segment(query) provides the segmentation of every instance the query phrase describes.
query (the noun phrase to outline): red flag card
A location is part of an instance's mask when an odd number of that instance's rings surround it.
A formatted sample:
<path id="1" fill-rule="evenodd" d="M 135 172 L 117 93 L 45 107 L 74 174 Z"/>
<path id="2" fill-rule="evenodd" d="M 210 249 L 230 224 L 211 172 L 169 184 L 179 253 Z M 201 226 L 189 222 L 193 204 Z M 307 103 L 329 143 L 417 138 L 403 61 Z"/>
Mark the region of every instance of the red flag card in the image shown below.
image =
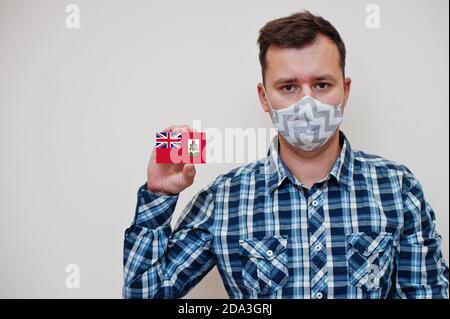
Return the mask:
<path id="1" fill-rule="evenodd" d="M 176 164 L 183 163 L 206 163 L 206 138 L 204 132 L 156 132 L 156 163 L 172 163 Z"/>

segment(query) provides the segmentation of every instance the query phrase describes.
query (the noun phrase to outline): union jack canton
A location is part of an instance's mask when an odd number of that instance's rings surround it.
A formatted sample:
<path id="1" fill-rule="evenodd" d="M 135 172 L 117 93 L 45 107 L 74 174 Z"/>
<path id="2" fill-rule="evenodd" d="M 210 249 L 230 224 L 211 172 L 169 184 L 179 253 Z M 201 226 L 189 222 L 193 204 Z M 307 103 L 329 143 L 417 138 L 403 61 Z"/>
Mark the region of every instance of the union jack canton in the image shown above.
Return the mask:
<path id="1" fill-rule="evenodd" d="M 156 132 L 156 148 L 181 148 L 182 136 L 183 135 L 179 132 Z"/>

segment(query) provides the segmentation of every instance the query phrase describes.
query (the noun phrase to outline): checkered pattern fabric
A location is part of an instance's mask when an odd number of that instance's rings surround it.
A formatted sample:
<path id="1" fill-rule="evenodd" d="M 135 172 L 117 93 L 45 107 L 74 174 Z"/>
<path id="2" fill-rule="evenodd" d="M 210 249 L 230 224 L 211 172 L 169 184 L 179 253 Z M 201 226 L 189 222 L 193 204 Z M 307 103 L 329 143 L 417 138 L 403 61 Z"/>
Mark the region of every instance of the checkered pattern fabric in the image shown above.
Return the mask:
<path id="1" fill-rule="evenodd" d="M 361 151 L 353 150 L 343 132 L 339 131 L 341 153 L 327 176 L 309 188 L 297 180 L 279 157 L 278 137 L 274 138 L 266 157 L 221 175 L 197 193 L 184 210 L 173 231 L 169 224 L 179 196 L 161 196 L 147 191 L 145 184 L 139 189 L 135 218 L 125 233 L 124 250 L 124 298 L 180 298 L 199 282 L 212 267 L 216 265 L 230 298 L 448 298 L 448 267 L 440 251 L 441 236 L 436 232 L 434 212 L 425 198 L 421 185 L 407 167 Z"/>

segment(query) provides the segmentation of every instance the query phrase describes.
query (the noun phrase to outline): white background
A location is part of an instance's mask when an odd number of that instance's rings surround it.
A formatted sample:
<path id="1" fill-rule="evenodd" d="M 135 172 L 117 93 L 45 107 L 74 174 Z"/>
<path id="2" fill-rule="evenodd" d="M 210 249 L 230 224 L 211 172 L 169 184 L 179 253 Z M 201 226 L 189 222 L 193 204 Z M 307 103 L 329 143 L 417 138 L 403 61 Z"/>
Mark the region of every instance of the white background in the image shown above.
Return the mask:
<path id="1" fill-rule="evenodd" d="M 270 127 L 271 123 L 257 101 L 256 85 L 260 78 L 257 41 L 258 30 L 268 21 L 307 8 L 332 22 L 341 33 L 348 50 L 347 73 L 354 81 L 342 128 L 354 148 L 377 154 L 408 166 L 422 182 L 426 197 L 436 212 L 438 230 L 443 236 L 442 248 L 447 261 L 449 256 L 449 173 L 448 108 L 449 4 L 446 0 L 420 1 L 275 1 L 261 0 L 243 1 L 219 0 L 163 1 L 74 1 L 81 9 L 81 29 L 67 29 L 65 7 L 70 1 L 36 1 L 0 0 L 0 297 L 115 298 L 121 298 L 123 232 L 132 221 L 138 187 L 145 182 L 148 157 L 154 142 L 154 132 L 170 124 L 189 123 L 200 118 L 203 128 Z M 195 193 L 219 174 L 239 164 L 212 164 L 199 167 L 195 184 L 181 195 L 174 220 Z M 215 268 L 187 297 L 227 297 Z M 365 8 L 368 3 L 376 3 L 381 11 L 381 29 L 367 29 Z M 79 290 L 65 287 L 66 264 L 78 264 L 81 273 Z"/>

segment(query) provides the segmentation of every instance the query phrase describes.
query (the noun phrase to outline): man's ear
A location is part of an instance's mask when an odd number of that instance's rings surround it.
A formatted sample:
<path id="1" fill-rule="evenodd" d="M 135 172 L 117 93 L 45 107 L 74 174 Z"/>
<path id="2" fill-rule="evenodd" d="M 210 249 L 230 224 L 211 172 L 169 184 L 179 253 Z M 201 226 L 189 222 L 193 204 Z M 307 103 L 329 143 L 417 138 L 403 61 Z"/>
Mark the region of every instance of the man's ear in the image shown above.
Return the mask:
<path id="1" fill-rule="evenodd" d="M 263 110 L 267 113 L 269 113 L 269 108 L 266 96 L 265 97 L 263 85 L 262 83 L 258 83 L 257 85 L 257 89 L 258 95 L 260 102 L 260 104 Z"/>
<path id="2" fill-rule="evenodd" d="M 350 77 L 346 77 L 344 80 L 344 85 L 345 93 L 344 98 L 343 109 L 347 104 L 347 102 L 349 98 L 351 86 L 351 83 L 352 81 Z"/>

